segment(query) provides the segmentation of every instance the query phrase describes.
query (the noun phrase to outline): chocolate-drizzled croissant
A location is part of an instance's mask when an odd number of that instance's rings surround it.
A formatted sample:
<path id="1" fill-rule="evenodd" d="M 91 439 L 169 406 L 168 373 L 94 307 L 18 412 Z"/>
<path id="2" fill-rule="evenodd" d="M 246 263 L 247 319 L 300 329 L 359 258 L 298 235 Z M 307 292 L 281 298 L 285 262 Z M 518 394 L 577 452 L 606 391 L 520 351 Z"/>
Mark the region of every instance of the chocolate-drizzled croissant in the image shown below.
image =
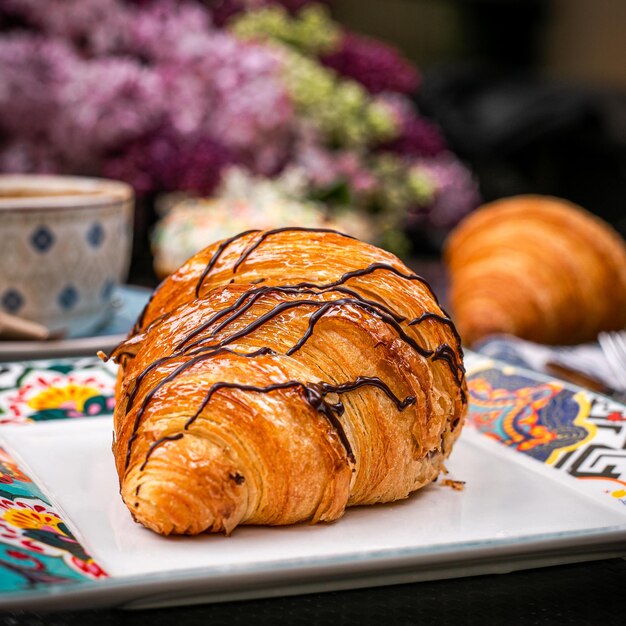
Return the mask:
<path id="1" fill-rule="evenodd" d="M 161 534 L 231 531 L 239 524 L 282 524 L 339 519 L 347 506 L 400 499 L 435 479 L 461 430 L 466 407 L 464 373 L 459 336 L 426 283 L 391 254 L 333 231 L 295 229 L 249 232 L 211 246 L 196 255 L 159 286 L 131 335 L 110 355 L 120 364 L 113 449 L 123 498 L 136 520 Z"/>
<path id="2" fill-rule="evenodd" d="M 626 247 L 620 235 L 599 218 L 572 204 L 556 198 L 529 195 L 508 198 L 488 204 L 474 212 L 457 227 L 446 243 L 445 253 L 451 280 L 450 296 L 452 312 L 464 342 L 469 345 L 490 334 L 507 333 L 537 342 L 557 344 L 578 343 L 594 339 L 599 331 L 623 328 L 626 324 Z"/>

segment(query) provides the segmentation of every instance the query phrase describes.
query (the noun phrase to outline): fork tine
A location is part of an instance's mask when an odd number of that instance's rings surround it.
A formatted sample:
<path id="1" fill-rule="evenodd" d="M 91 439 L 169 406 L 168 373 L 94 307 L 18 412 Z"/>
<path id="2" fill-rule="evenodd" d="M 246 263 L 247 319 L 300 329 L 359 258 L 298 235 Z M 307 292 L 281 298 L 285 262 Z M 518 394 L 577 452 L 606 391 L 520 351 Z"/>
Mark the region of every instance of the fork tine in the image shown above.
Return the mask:
<path id="1" fill-rule="evenodd" d="M 626 341 L 619 332 L 609 334 L 613 342 L 614 349 L 620 360 L 623 369 L 626 369 Z"/>
<path id="2" fill-rule="evenodd" d="M 614 336 L 619 333 L 600 333 L 598 336 L 598 341 L 602 350 L 604 353 L 608 364 L 622 389 L 626 391 L 626 341 L 622 343 Z"/>
<path id="3" fill-rule="evenodd" d="M 611 334 L 622 355 L 622 362 L 626 365 L 626 333 L 623 331 L 619 331 Z"/>
<path id="4" fill-rule="evenodd" d="M 624 384 L 623 378 L 623 370 L 620 364 L 620 358 L 616 348 L 611 334 L 602 332 L 598 336 L 598 341 L 607 361 L 608 364 L 620 387 L 623 388 Z"/>
<path id="5" fill-rule="evenodd" d="M 604 333 L 599 333 L 598 338 L 598 342 L 603 353 L 610 370 L 614 377 L 617 384 L 621 388 L 622 384 L 621 379 L 621 373 L 616 363 L 616 356 L 614 352 L 612 343 L 609 337 Z"/>

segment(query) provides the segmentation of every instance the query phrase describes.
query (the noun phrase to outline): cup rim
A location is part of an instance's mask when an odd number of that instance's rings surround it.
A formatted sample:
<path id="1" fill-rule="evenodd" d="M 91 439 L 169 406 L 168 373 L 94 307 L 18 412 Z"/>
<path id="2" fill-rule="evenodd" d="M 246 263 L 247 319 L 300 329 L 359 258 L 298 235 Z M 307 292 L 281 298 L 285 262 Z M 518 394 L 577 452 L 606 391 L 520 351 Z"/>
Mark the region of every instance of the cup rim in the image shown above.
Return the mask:
<path id="1" fill-rule="evenodd" d="M 0 211 L 5 211 L 31 209 L 64 209 L 98 207 L 122 201 L 123 202 L 132 200 L 134 196 L 134 189 L 128 184 L 120 181 L 103 178 L 74 176 L 27 174 L 0 174 Z M 53 191 L 65 191 L 70 187 L 78 193 L 61 193 L 54 195 L 31 196 L 3 198 L 2 192 L 43 188 Z"/>

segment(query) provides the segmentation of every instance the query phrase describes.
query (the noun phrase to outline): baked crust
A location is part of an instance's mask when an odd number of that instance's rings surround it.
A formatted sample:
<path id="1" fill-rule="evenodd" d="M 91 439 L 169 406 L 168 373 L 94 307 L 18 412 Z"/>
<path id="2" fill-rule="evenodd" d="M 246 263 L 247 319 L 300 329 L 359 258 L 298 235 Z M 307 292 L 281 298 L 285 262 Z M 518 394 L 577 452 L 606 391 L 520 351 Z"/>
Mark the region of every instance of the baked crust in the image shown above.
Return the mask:
<path id="1" fill-rule="evenodd" d="M 445 258 L 450 274 L 450 299 L 453 316 L 465 344 L 470 345 L 490 334 L 508 333 L 533 341 L 550 344 L 573 344 L 593 340 L 600 331 L 623 328 L 626 324 L 626 247 L 620 235 L 604 221 L 572 203 L 552 197 L 527 195 L 504 199 L 483 206 L 463 221 L 448 238 L 445 248 Z"/>
<path id="2" fill-rule="evenodd" d="M 159 286 L 132 334 L 111 355 L 120 365 L 113 448 L 122 497 L 136 520 L 162 534 L 194 534 L 206 531 L 230 533 L 238 524 L 284 524 L 336 520 L 347 506 L 397 500 L 436 479 L 460 431 L 467 408 L 461 346 L 453 326 L 428 287 L 393 255 L 338 233 L 297 229 L 245 233 L 232 241 L 218 242 L 195 256 Z"/>

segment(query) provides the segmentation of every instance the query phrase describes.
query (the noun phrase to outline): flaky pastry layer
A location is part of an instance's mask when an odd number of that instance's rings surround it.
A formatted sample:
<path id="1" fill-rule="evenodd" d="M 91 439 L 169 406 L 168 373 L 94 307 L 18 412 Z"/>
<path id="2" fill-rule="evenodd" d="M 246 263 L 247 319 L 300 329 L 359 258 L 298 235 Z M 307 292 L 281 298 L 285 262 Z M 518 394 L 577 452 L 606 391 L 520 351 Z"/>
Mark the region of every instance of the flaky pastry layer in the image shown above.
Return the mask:
<path id="1" fill-rule="evenodd" d="M 460 432 L 466 410 L 466 390 L 460 342 L 453 325 L 426 284 L 391 254 L 338 233 L 303 229 L 284 229 L 252 232 L 213 245 L 196 255 L 160 285 L 132 333 L 110 356 L 120 363 L 113 449 L 123 498 L 135 520 L 162 534 L 194 534 L 202 532 L 231 532 L 237 525 L 332 521 L 342 516 L 347 506 L 397 500 L 436 479 Z"/>

